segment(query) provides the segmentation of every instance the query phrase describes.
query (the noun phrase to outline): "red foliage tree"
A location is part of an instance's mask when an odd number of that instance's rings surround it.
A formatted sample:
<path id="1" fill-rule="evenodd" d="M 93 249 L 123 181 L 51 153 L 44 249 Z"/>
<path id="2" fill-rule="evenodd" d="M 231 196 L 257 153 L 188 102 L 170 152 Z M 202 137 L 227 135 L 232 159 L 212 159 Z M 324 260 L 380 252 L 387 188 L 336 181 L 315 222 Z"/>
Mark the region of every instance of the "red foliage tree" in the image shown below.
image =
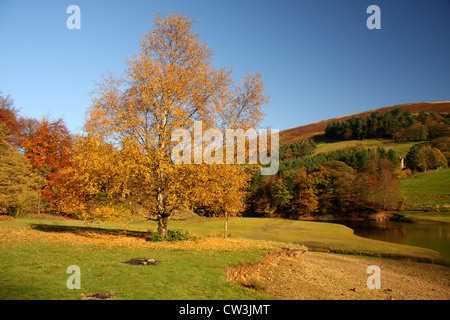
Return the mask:
<path id="1" fill-rule="evenodd" d="M 41 121 L 30 126 L 27 133 L 24 137 L 23 146 L 25 150 L 25 154 L 36 171 L 46 179 L 46 184 L 42 190 L 41 195 L 44 201 L 54 201 L 54 189 L 57 177 L 61 169 L 70 165 L 70 156 L 73 145 L 73 141 L 68 129 L 62 119 L 50 120 L 43 117 Z"/>
<path id="2" fill-rule="evenodd" d="M 8 142 L 14 147 L 19 148 L 21 144 L 21 126 L 20 119 L 18 116 L 18 110 L 14 106 L 14 101 L 8 94 L 5 98 L 0 90 L 0 124 L 4 124 L 7 130 L 8 136 Z"/>

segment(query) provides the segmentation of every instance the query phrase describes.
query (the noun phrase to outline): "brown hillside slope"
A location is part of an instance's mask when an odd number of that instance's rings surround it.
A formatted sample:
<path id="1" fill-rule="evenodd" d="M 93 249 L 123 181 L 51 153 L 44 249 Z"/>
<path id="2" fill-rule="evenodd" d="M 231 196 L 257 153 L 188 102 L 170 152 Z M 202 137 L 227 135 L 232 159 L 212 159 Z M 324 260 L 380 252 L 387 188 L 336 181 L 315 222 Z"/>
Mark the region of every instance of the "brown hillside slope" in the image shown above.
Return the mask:
<path id="1" fill-rule="evenodd" d="M 406 111 L 410 111 L 413 113 L 418 113 L 421 111 L 437 113 L 446 113 L 450 112 L 450 101 L 443 101 L 439 102 L 427 102 L 413 103 L 390 106 L 358 113 L 325 120 L 318 122 L 285 130 L 280 132 L 280 143 L 292 143 L 301 140 L 314 137 L 315 140 L 320 141 L 323 137 L 325 129 L 328 123 L 339 120 L 340 121 L 344 121 L 354 116 L 362 116 L 367 117 L 373 112 L 377 111 L 383 114 L 390 110 L 401 107 Z"/>

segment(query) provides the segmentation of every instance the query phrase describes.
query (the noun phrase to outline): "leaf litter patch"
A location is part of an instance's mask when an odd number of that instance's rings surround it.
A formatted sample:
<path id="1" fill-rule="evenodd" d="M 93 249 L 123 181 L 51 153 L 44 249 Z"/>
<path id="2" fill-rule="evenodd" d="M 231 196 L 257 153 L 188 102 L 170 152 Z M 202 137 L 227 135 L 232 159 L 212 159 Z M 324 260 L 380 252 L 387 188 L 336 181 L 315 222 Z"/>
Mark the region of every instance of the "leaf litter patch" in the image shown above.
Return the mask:
<path id="1" fill-rule="evenodd" d="M 136 258 L 132 258 L 131 260 L 121 262 L 123 263 L 131 265 L 142 265 L 144 266 L 160 264 L 158 263 L 160 262 L 154 259 Z"/>
<path id="2" fill-rule="evenodd" d="M 118 294 L 117 292 L 100 292 L 93 294 L 86 297 L 81 297 L 80 301 L 81 300 L 101 300 L 110 298 Z"/>

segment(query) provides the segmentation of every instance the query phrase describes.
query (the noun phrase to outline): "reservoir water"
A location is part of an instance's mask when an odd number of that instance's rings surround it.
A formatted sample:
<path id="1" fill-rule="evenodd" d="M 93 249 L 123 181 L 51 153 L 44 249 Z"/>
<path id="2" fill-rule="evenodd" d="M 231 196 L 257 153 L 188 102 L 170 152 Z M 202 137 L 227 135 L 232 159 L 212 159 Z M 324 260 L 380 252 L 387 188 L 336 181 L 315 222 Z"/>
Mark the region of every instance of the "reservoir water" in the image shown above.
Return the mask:
<path id="1" fill-rule="evenodd" d="M 404 244 L 432 249 L 439 252 L 446 262 L 450 264 L 450 224 L 430 221 L 423 221 L 411 223 L 385 220 L 378 221 L 366 220 L 360 221 L 340 220 L 331 222 L 342 224 L 353 229 L 356 235 L 368 238 L 384 241 Z"/>

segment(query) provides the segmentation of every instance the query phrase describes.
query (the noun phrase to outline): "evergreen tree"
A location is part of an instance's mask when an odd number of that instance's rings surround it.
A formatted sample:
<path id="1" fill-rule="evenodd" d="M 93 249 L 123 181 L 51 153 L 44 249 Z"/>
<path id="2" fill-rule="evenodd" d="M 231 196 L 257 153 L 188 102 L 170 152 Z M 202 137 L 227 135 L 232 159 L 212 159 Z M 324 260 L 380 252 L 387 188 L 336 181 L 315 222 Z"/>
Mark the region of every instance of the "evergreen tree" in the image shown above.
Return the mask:
<path id="1" fill-rule="evenodd" d="M 416 171 L 418 167 L 417 160 L 417 154 L 419 150 L 419 149 L 417 145 L 413 145 L 415 146 L 411 147 L 407 154 L 405 158 L 405 162 L 406 168 Z"/>

